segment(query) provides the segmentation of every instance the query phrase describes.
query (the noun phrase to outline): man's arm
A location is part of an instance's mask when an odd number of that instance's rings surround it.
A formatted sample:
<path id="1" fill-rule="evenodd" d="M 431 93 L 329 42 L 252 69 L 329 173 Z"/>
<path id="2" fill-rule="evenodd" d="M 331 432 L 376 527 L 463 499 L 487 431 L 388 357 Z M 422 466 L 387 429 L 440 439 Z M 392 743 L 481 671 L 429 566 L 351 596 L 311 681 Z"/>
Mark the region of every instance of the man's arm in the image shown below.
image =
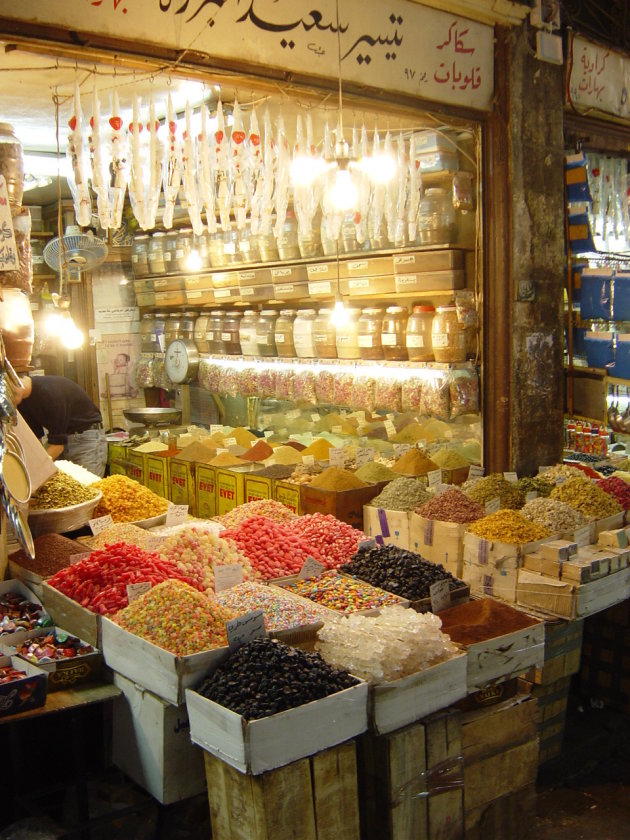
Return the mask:
<path id="1" fill-rule="evenodd" d="M 63 444 L 49 444 L 47 447 L 47 452 L 53 460 L 57 459 L 61 455 L 65 448 Z"/>

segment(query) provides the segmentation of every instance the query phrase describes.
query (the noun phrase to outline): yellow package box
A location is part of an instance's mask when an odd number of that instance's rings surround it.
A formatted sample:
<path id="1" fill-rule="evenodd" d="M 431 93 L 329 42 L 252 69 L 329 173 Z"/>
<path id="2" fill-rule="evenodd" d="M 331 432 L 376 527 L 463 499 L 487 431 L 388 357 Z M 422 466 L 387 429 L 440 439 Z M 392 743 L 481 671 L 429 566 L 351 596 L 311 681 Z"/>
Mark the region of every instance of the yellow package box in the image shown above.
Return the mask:
<path id="1" fill-rule="evenodd" d="M 244 489 L 245 503 L 260 500 L 267 500 L 272 499 L 272 479 L 266 477 L 251 475 L 245 476 Z"/>
<path id="2" fill-rule="evenodd" d="M 183 461 L 174 457 L 170 459 L 169 468 L 169 476 L 168 497 L 173 504 L 182 505 L 188 505 L 191 512 L 195 509 L 195 464 L 190 461 Z"/>
<path id="3" fill-rule="evenodd" d="M 157 495 L 163 498 L 168 498 L 168 490 L 169 458 L 172 453 L 162 452 L 145 453 L 145 483 L 148 488 Z"/>
<path id="4" fill-rule="evenodd" d="M 302 508 L 300 490 L 300 485 L 284 481 L 275 481 L 273 484 L 273 498 L 277 501 L 285 505 L 295 513 L 301 516 Z"/>
<path id="5" fill-rule="evenodd" d="M 244 503 L 244 490 L 245 474 L 226 469 L 216 469 L 216 515 L 222 515 L 228 512 L 237 506 Z"/>
<path id="6" fill-rule="evenodd" d="M 135 480 L 142 484 L 145 484 L 145 456 L 141 453 L 132 451 L 128 451 L 126 457 L 126 476 Z"/>
<path id="7" fill-rule="evenodd" d="M 216 512 L 216 471 L 214 467 L 204 464 L 199 463 L 195 465 L 195 503 L 194 512 L 197 517 L 202 518 L 211 518 L 215 516 Z"/>

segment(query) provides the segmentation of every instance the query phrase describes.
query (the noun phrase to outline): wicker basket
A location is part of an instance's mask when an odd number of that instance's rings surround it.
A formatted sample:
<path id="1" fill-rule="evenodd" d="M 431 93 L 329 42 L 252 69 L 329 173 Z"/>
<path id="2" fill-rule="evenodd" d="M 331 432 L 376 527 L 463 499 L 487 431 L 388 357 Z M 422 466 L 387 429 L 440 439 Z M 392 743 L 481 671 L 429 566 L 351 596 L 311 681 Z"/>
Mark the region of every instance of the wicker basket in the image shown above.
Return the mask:
<path id="1" fill-rule="evenodd" d="M 79 504 L 62 508 L 46 510 L 30 510 L 28 516 L 28 523 L 33 537 L 48 533 L 64 533 L 76 530 L 87 524 L 102 497 L 102 493 L 100 492 L 94 498 Z"/>

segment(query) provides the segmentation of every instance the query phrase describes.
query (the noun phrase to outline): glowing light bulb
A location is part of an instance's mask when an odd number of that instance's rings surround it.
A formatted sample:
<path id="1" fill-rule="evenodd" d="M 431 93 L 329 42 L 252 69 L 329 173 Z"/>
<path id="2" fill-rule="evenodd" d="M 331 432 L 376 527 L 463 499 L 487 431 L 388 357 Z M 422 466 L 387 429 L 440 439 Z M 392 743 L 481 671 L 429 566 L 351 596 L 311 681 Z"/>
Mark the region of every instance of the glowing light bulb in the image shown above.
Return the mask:
<path id="1" fill-rule="evenodd" d="M 47 316 L 45 323 L 45 331 L 52 337 L 59 337 L 65 329 L 66 324 L 66 320 L 60 311 L 53 311 Z"/>
<path id="2" fill-rule="evenodd" d="M 392 180 L 396 173 L 397 167 L 396 161 L 389 155 L 382 152 L 371 157 L 364 158 L 361 162 L 362 168 L 367 172 L 369 176 L 375 183 L 384 184 Z"/>
<path id="3" fill-rule="evenodd" d="M 346 309 L 342 298 L 338 295 L 336 299 L 331 317 L 332 324 L 337 328 L 345 326 L 348 322 L 349 316 L 348 310 Z"/>
<path id="4" fill-rule="evenodd" d="M 84 342 L 84 337 L 83 332 L 79 329 L 71 318 L 66 321 L 66 323 L 62 337 L 62 344 L 67 349 L 72 350 L 80 348 Z"/>
<path id="5" fill-rule="evenodd" d="M 296 155 L 291 162 L 290 171 L 291 179 L 294 185 L 299 186 L 309 186 L 323 172 L 326 166 L 325 162 L 320 158 L 314 157 L 307 155 Z"/>
<path id="6" fill-rule="evenodd" d="M 352 179 L 351 173 L 346 169 L 339 169 L 337 171 L 334 184 L 330 191 L 329 197 L 335 209 L 342 212 L 350 210 L 354 208 L 358 201 L 358 191 L 357 187 Z"/>
<path id="7" fill-rule="evenodd" d="M 188 255 L 186 259 L 186 266 L 188 270 L 193 271 L 199 271 L 203 266 L 201 255 L 199 253 L 196 249 L 192 249 Z"/>

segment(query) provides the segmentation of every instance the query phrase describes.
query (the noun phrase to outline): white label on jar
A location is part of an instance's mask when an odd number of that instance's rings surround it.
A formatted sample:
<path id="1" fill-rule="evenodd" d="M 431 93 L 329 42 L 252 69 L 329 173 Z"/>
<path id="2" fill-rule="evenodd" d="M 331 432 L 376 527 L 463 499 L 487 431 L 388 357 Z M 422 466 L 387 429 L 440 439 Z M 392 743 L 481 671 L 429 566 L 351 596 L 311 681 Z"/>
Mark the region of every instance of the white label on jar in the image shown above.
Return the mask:
<path id="1" fill-rule="evenodd" d="M 381 336 L 381 342 L 383 346 L 395 346 L 397 342 L 397 337 L 395 334 L 387 333 L 383 333 Z"/>
<path id="2" fill-rule="evenodd" d="M 154 281 L 154 288 L 158 289 L 159 288 L 163 288 L 167 285 L 169 281 L 165 279 L 157 279 L 155 280 Z"/>
<path id="3" fill-rule="evenodd" d="M 333 434 L 335 434 L 339 435 L 343 434 L 343 427 L 340 425 L 334 425 L 331 430 Z"/>
<path id="4" fill-rule="evenodd" d="M 214 341 L 214 332 L 212 331 L 207 331 L 206 334 L 206 340 L 212 342 L 210 341 Z"/>
<path id="5" fill-rule="evenodd" d="M 402 256 L 394 256 L 394 266 L 409 264 L 415 264 L 415 256 L 411 255 L 406 255 Z"/>
<path id="6" fill-rule="evenodd" d="M 362 260 L 360 261 L 352 261 L 348 263 L 348 271 L 358 271 L 367 269 L 368 265 L 368 260 Z"/>
<path id="7" fill-rule="evenodd" d="M 214 292 L 216 298 L 221 298 L 230 297 L 231 295 L 231 290 L 229 289 L 219 289 Z"/>
<path id="8" fill-rule="evenodd" d="M 178 249 L 175 251 L 175 255 L 176 259 L 181 259 L 184 257 L 185 251 L 182 249 Z"/>
<path id="9" fill-rule="evenodd" d="M 368 348 L 373 346 L 373 337 L 369 335 L 359 335 L 358 338 L 358 346 L 364 348 Z"/>
<path id="10" fill-rule="evenodd" d="M 228 243 L 224 245 L 224 253 L 232 255 L 236 254 L 235 253 L 235 247 L 234 243 Z"/>
<path id="11" fill-rule="evenodd" d="M 406 346 L 409 348 L 424 348 L 424 337 L 421 335 L 407 335 L 406 340 Z"/>
<path id="12" fill-rule="evenodd" d="M 328 335 L 326 334 L 313 334 L 312 338 L 315 343 L 327 344 L 328 340 Z"/>
<path id="13" fill-rule="evenodd" d="M 223 332 L 221 334 L 221 340 L 225 342 L 229 342 L 231 339 L 231 333 L 227 333 Z"/>
<path id="14" fill-rule="evenodd" d="M 252 340 L 252 333 L 247 331 L 240 331 L 240 341 L 243 342 L 251 342 Z"/>
<path id="15" fill-rule="evenodd" d="M 369 288 L 370 282 L 366 277 L 361 279 L 349 280 L 349 288 L 353 289 L 364 288 Z"/>
<path id="16" fill-rule="evenodd" d="M 187 287 L 193 285 L 199 285 L 200 281 L 200 279 L 196 277 L 192 278 L 190 278 L 190 277 L 186 279 L 186 285 Z"/>
<path id="17" fill-rule="evenodd" d="M 308 282 L 308 288 L 309 294 L 327 294 L 331 293 L 331 283 L 328 281 L 320 281 L 316 282 Z"/>
<path id="18" fill-rule="evenodd" d="M 317 275 L 322 274 L 327 274 L 330 270 L 330 266 L 327 264 L 321 264 L 319 265 L 311 265 L 307 266 L 307 272 L 309 276 Z"/>
<path id="19" fill-rule="evenodd" d="M 241 288 L 241 295 L 244 296 L 249 296 L 254 295 L 255 291 L 255 287 L 243 287 L 245 288 Z"/>
<path id="20" fill-rule="evenodd" d="M 187 298 L 188 300 L 201 298 L 203 292 L 199 291 L 188 291 L 187 294 Z"/>
<path id="21" fill-rule="evenodd" d="M 432 341 L 433 347 L 438 348 L 443 348 L 448 346 L 449 342 L 449 338 L 448 334 L 444 333 L 438 333 L 432 335 Z"/>
<path id="22" fill-rule="evenodd" d="M 285 343 L 285 335 L 282 333 L 275 333 L 275 340 L 277 344 L 280 343 Z"/>
<path id="23" fill-rule="evenodd" d="M 245 240 L 241 240 L 240 243 L 240 247 L 241 251 L 246 252 L 250 250 L 250 245 L 249 241 Z"/>
<path id="24" fill-rule="evenodd" d="M 256 333 L 256 343 L 266 345 L 271 343 L 270 339 L 273 337 L 269 334 L 260 334 Z"/>
<path id="25" fill-rule="evenodd" d="M 244 281 L 251 280 L 255 279 L 256 274 L 255 271 L 239 271 L 237 273 L 238 279 Z"/>
<path id="26" fill-rule="evenodd" d="M 292 270 L 291 268 L 277 268 L 272 270 L 272 278 L 282 277 L 286 277 L 291 276 Z"/>
<path id="27" fill-rule="evenodd" d="M 137 254 L 133 254 L 131 258 L 132 263 L 137 263 L 139 258 Z M 34 259 L 35 261 L 35 258 Z"/>
<path id="28" fill-rule="evenodd" d="M 276 286 L 275 291 L 277 295 L 289 294 L 293 293 L 294 289 L 294 284 L 288 284 Z"/>
<path id="29" fill-rule="evenodd" d="M 397 276 L 396 281 L 397 285 L 401 286 L 408 285 L 415 285 L 417 282 L 417 275 L 413 274 L 414 275 L 407 275 Z"/>
<path id="30" fill-rule="evenodd" d="M 166 251 L 164 254 L 164 258 L 165 262 L 170 262 L 172 259 L 172 255 L 170 251 Z"/>
<path id="31" fill-rule="evenodd" d="M 313 422 L 317 422 L 321 419 L 321 415 L 318 413 L 315 412 L 311 414 L 311 419 Z"/>

